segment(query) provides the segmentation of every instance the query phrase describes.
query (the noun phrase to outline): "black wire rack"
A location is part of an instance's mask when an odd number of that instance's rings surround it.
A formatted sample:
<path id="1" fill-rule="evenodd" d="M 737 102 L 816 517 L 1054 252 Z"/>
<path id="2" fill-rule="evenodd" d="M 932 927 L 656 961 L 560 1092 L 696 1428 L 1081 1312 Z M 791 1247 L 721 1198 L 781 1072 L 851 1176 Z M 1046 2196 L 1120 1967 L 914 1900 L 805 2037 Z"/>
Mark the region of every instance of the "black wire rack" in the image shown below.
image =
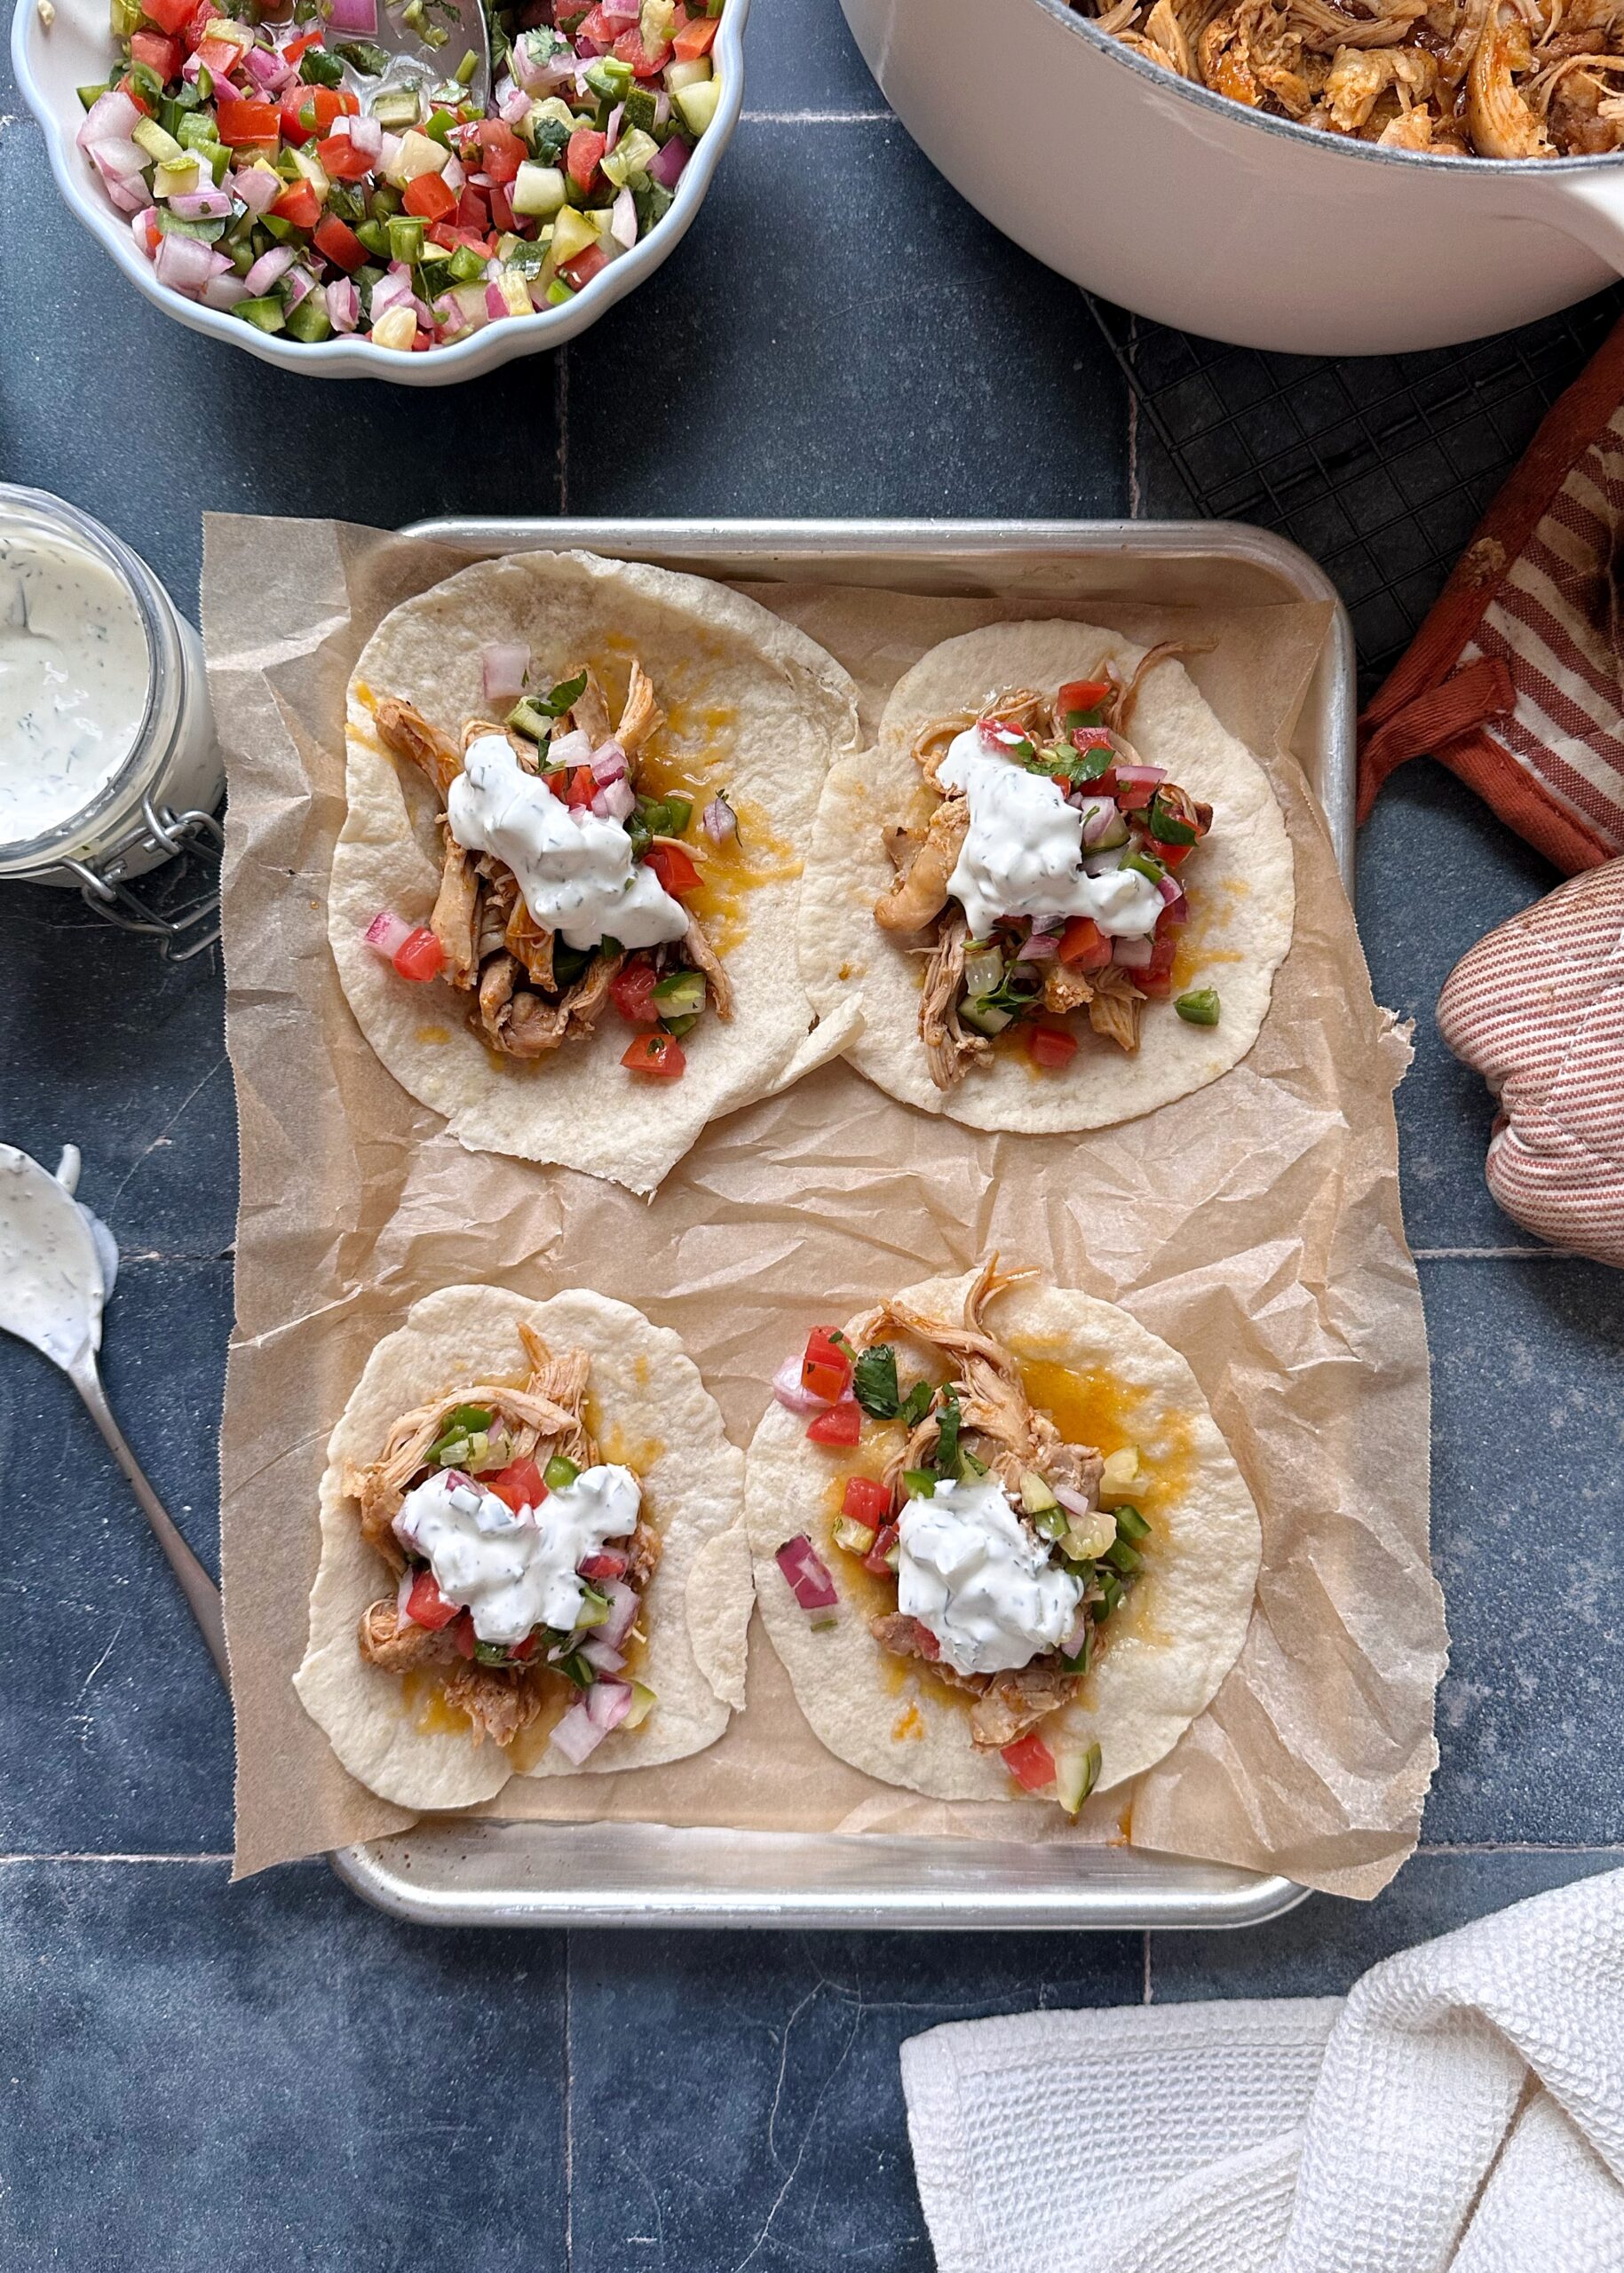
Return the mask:
<path id="1" fill-rule="evenodd" d="M 1209 517 L 1239 519 L 1279 531 L 1318 559 L 1337 584 L 1352 618 L 1367 693 L 1398 658 L 1468 542 L 1484 508 L 1526 447 L 1545 411 L 1583 368 L 1624 307 L 1624 289 L 1615 289 L 1563 313 L 1487 342 L 1405 356 L 1327 360 L 1260 352 L 1182 335 L 1098 301 L 1092 310 L 1140 406 L 1151 435 L 1196 510 Z M 1150 510 L 1176 510 L 1150 466 Z"/>

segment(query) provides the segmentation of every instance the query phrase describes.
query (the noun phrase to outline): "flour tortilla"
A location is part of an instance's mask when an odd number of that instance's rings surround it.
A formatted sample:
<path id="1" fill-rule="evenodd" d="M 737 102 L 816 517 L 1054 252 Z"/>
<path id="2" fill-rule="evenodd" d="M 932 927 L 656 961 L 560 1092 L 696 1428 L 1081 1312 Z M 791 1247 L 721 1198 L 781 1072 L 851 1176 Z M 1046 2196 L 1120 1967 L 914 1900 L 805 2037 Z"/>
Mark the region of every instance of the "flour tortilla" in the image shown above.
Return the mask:
<path id="1" fill-rule="evenodd" d="M 1252 1498 L 1188 1364 L 1122 1308 L 1074 1291 L 1022 1284 L 994 1299 L 988 1325 L 1018 1355 L 1109 1377 L 1141 1397 L 1133 1408 L 1133 1434 L 1149 1473 L 1164 1472 L 1141 1502 L 1152 1526 L 1142 1574 L 1104 1631 L 1108 1637 L 1075 1702 L 1042 1724 L 1050 1748 L 1102 1747 L 1098 1791 L 1113 1788 L 1161 1760 L 1211 1699 L 1240 1653 L 1248 1628 L 1261 1556 L 1261 1525 Z M 771 1403 L 747 1455 L 746 1504 L 762 1619 L 812 1728 L 831 1753 L 881 1780 L 946 1800 L 1024 1801 L 999 1754 L 972 1748 L 968 1704 L 911 1667 L 896 1687 L 900 1661 L 886 1656 L 868 1629 L 870 1591 L 854 1592 L 853 1564 L 828 1543 L 830 1485 L 840 1457 L 806 1441 L 806 1421 Z M 836 1626 L 816 1631 L 772 1561 L 778 1546 L 804 1532 L 819 1549 L 843 1597 Z M 955 1322 L 971 1277 L 917 1284 L 897 1299 Z M 913 1369 L 940 1364 L 921 1347 Z"/>
<path id="2" fill-rule="evenodd" d="M 346 998 L 378 1057 L 410 1094 L 441 1114 L 464 1146 L 579 1168 L 648 1193 L 713 1119 L 780 1088 L 839 1051 L 855 1031 L 859 1012 L 849 1003 L 820 1027 L 784 939 L 793 929 L 800 887 L 798 869 L 748 894 L 748 931 L 723 958 L 737 1000 L 731 1025 L 708 1015 L 688 1049 L 687 1073 L 677 1082 L 638 1081 L 619 1065 L 628 1031 L 611 1011 L 592 1036 L 535 1063 L 496 1062 L 463 1023 L 466 1000 L 441 986 L 408 985 L 361 943 L 364 929 L 381 907 L 426 922 L 441 871 L 437 801 L 428 783 L 385 751 L 359 688 L 410 701 L 460 746 L 464 722 L 489 712 L 482 690 L 482 650 L 492 642 L 527 643 L 543 685 L 590 661 L 622 691 L 633 653 L 650 674 L 661 707 L 682 706 L 713 758 L 706 777 L 767 819 L 772 836 L 804 858 L 829 761 L 857 741 L 856 690 L 841 667 L 813 642 L 755 603 L 703 579 L 581 553 L 527 552 L 474 564 L 392 610 L 363 649 L 350 685 L 346 718 L 348 812 L 335 851 L 329 904 L 329 932 Z"/>
<path id="3" fill-rule="evenodd" d="M 1035 1133 L 1076 1131 L 1121 1122 L 1202 1088 L 1242 1060 L 1256 1040 L 1269 1004 L 1273 976 L 1290 944 L 1295 905 L 1292 852 L 1283 817 L 1264 767 L 1218 721 L 1176 660 L 1160 663 L 1143 682 L 1128 730 L 1140 756 L 1214 809 L 1213 828 L 1189 863 L 1195 966 L 1185 986 L 1216 987 L 1223 1004 L 1219 1026 L 1206 1029 L 1180 1020 L 1168 1001 L 1146 1003 L 1139 1052 L 1131 1056 L 1073 1018 L 1081 1046 L 1066 1068 L 1037 1073 L 1018 1041 L 1007 1041 L 947 1093 L 934 1087 L 917 1027 L 923 959 L 911 942 L 883 932 L 872 907 L 894 878 L 880 828 L 911 813 L 923 776 L 911 751 L 916 734 L 934 718 L 980 709 L 996 692 L 1024 685 L 1049 694 L 1068 679 L 1102 676 L 1109 660 L 1126 676 L 1145 650 L 1113 632 L 1067 620 L 993 624 L 941 643 L 900 678 L 885 706 L 875 748 L 839 759 L 828 777 L 802 891 L 798 947 L 808 994 L 824 1018 L 857 1010 L 863 1027 L 845 1054 L 876 1086 L 905 1102 L 975 1128 Z"/>
<path id="4" fill-rule="evenodd" d="M 376 1459 L 392 1422 L 402 1413 L 464 1382 L 521 1375 L 528 1367 L 517 1327 L 522 1319 L 556 1350 L 578 1347 L 590 1353 L 588 1407 L 603 1458 L 624 1458 L 644 1485 L 646 1515 L 661 1536 L 662 1552 L 640 1622 L 649 1643 L 640 1671 L 659 1701 L 639 1730 L 612 1732 L 580 1770 L 551 1746 L 528 1774 L 599 1774 L 683 1758 L 712 1744 L 744 1702 L 746 1643 L 753 1591 L 742 1511 L 743 1455 L 725 1438 L 720 1413 L 677 1336 L 623 1303 L 575 1289 L 538 1303 L 503 1289 L 463 1286 L 439 1290 L 414 1305 L 402 1327 L 376 1345 L 331 1436 L 321 1491 L 321 1560 L 310 1602 L 309 1642 L 294 1685 L 348 1772 L 383 1797 L 413 1809 L 452 1809 L 493 1797 L 515 1772 L 504 1749 L 474 1734 L 420 1731 L 404 1701 L 403 1677 L 368 1664 L 357 1649 L 356 1627 L 365 1607 L 394 1589 L 388 1568 L 361 1537 L 356 1507 L 341 1489 L 344 1469 Z"/>

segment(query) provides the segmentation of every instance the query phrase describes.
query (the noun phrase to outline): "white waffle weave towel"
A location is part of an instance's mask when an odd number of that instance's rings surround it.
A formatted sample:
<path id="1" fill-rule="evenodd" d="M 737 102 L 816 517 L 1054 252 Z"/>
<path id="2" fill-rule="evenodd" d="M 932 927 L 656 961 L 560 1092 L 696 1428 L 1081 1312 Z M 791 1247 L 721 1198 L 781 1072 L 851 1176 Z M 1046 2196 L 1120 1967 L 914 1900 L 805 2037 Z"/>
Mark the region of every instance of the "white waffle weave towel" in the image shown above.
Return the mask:
<path id="1" fill-rule="evenodd" d="M 1624 2273 L 1624 1871 L 1575 1881 L 1377 1965 L 1343 1999 L 1264 2000 L 1057 2012 L 947 2025 L 904 2043 L 900 2058 L 919 2190 L 943 2273 Z"/>

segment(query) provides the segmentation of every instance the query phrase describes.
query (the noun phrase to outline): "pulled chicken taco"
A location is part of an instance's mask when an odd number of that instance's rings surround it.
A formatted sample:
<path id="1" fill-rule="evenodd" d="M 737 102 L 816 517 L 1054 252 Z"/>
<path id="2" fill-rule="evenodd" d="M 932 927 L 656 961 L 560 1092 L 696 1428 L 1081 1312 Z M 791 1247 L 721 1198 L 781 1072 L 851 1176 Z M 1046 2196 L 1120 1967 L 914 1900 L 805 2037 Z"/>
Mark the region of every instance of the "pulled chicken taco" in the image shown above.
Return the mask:
<path id="1" fill-rule="evenodd" d="M 677 1337 L 624 1304 L 578 1289 L 538 1304 L 501 1289 L 460 1287 L 431 1295 L 375 1350 L 333 1434 L 321 1493 L 321 1558 L 311 1600 L 309 1645 L 295 1685 L 349 1772 L 403 1806 L 448 1808 L 493 1796 L 513 1773 L 547 1775 L 654 1764 L 703 1749 L 741 1705 L 752 1581 L 742 1521 L 742 1460 Z"/>
<path id="2" fill-rule="evenodd" d="M 802 859 L 829 758 L 855 737 L 854 691 L 833 659 L 754 603 L 702 580 L 583 556 L 542 553 L 476 564 L 392 611 L 364 649 L 349 690 L 346 819 L 334 856 L 329 930 L 345 990 L 368 1037 L 388 1068 L 467 1144 L 582 1168 L 651 1190 L 711 1117 L 780 1086 L 841 1048 L 854 1013 L 813 1037 L 811 1002 L 780 944 L 798 897 Z"/>
<path id="3" fill-rule="evenodd" d="M 1090 1793 L 1116 1786 L 1161 1759 L 1216 1693 L 1245 1641 L 1261 1556 L 1261 1525 L 1247 1487 L 1186 1362 L 1121 1307 L 1069 1290 L 1034 1286 L 1030 1271 L 999 1275 L 995 1257 L 967 1278 L 926 1281 L 838 1328 L 819 1328 L 780 1373 L 747 1458 L 747 1506 L 762 1618 L 810 1723 L 828 1748 L 868 1774 L 945 1800 L 1010 1799 L 1031 1793 L 1075 1813 Z"/>
<path id="4" fill-rule="evenodd" d="M 1058 622 L 994 625 L 942 644 L 902 677 L 885 707 L 877 749 L 837 764 L 825 790 L 802 901 L 799 949 L 810 994 L 824 1015 L 860 1003 L 865 1029 L 847 1054 L 890 1094 L 981 1128 L 1074 1130 L 1118 1121 L 1200 1087 L 1240 1060 L 1255 1041 L 1291 935 L 1294 899 L 1290 841 L 1265 772 L 1203 703 L 1168 644 L 1148 650 L 1084 624 Z"/>

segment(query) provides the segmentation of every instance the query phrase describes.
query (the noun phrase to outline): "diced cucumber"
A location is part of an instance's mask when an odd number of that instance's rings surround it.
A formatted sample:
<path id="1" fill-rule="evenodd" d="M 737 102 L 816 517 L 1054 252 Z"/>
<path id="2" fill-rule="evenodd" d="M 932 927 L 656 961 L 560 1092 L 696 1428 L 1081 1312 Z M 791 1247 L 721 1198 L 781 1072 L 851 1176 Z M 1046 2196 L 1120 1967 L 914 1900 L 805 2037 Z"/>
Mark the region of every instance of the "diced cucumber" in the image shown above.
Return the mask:
<path id="1" fill-rule="evenodd" d="M 592 219 L 586 214 L 566 204 L 558 211 L 554 225 L 552 256 L 556 266 L 566 265 L 589 248 L 599 242 L 598 232 Z"/>
<path id="2" fill-rule="evenodd" d="M 834 1524 L 832 1535 L 836 1545 L 850 1554 L 864 1556 L 872 1550 L 877 1534 L 874 1530 L 853 1518 L 842 1517 Z"/>
<path id="3" fill-rule="evenodd" d="M 959 1015 L 962 1022 L 989 1036 L 994 1036 L 1002 1032 L 1011 1022 L 1011 1013 L 982 998 L 964 1002 L 960 1007 Z"/>
<path id="4" fill-rule="evenodd" d="M 590 1587 L 583 1586 L 582 1604 L 575 1615 L 575 1626 L 577 1629 L 592 1628 L 606 1623 L 611 1614 L 611 1604 L 606 1598 L 599 1595 Z"/>
<path id="5" fill-rule="evenodd" d="M 421 106 L 419 91 L 414 86 L 381 91 L 373 99 L 370 107 L 371 114 L 388 131 L 401 132 L 415 126 L 420 116 Z"/>
<path id="6" fill-rule="evenodd" d="M 676 61 L 668 66 L 665 72 L 666 84 L 673 98 L 690 86 L 709 82 L 712 74 L 709 58 L 698 58 L 685 61 Z"/>
<path id="7" fill-rule="evenodd" d="M 137 119 L 130 137 L 145 154 L 159 163 L 173 165 L 186 162 L 184 147 L 171 136 L 153 118 L 144 116 Z"/>
<path id="8" fill-rule="evenodd" d="M 648 1685 L 634 1680 L 631 1684 L 633 1694 L 632 1704 L 620 1725 L 625 1729 L 636 1729 L 646 1720 L 657 1701 L 656 1694 Z"/>
<path id="9" fill-rule="evenodd" d="M 1019 1494 L 1023 1512 L 1032 1518 L 1057 1509 L 1058 1503 L 1054 1493 L 1042 1477 L 1034 1470 L 1023 1470 L 1020 1479 Z"/>
<path id="10" fill-rule="evenodd" d="M 721 89 L 720 81 L 712 78 L 687 85 L 674 92 L 673 99 L 690 131 L 697 138 L 701 137 L 712 123 L 717 107 Z"/>
<path id="11" fill-rule="evenodd" d="M 693 1015 L 703 1010 L 706 999 L 706 981 L 701 972 L 685 969 L 669 974 L 657 982 L 653 991 L 653 1000 L 659 1007 L 661 1016 L 667 1018 Z"/>
<path id="12" fill-rule="evenodd" d="M 1056 1760 L 1056 1792 L 1059 1802 L 1068 1814 L 1075 1816 L 1097 1784 L 1102 1764 L 1101 1749 L 1097 1741 L 1083 1749 L 1061 1753 Z"/>
<path id="13" fill-rule="evenodd" d="M 231 313 L 269 334 L 280 333 L 285 327 L 285 313 L 281 301 L 272 295 L 239 302 Z"/>
<path id="14" fill-rule="evenodd" d="M 199 165 L 194 156 L 186 153 L 175 164 L 159 163 L 154 170 L 153 186 L 154 196 L 162 200 L 193 194 L 199 188 Z"/>
<path id="15" fill-rule="evenodd" d="M 527 162 L 520 163 L 510 196 L 514 211 L 530 218 L 547 218 L 557 212 L 566 202 L 566 183 L 561 170 Z"/>
<path id="16" fill-rule="evenodd" d="M 1124 1447 L 1106 1456 L 1097 1495 L 1102 1507 L 1110 1508 L 1129 1496 L 1136 1487 L 1139 1473 L 1139 1461 L 1137 1447 Z"/>

